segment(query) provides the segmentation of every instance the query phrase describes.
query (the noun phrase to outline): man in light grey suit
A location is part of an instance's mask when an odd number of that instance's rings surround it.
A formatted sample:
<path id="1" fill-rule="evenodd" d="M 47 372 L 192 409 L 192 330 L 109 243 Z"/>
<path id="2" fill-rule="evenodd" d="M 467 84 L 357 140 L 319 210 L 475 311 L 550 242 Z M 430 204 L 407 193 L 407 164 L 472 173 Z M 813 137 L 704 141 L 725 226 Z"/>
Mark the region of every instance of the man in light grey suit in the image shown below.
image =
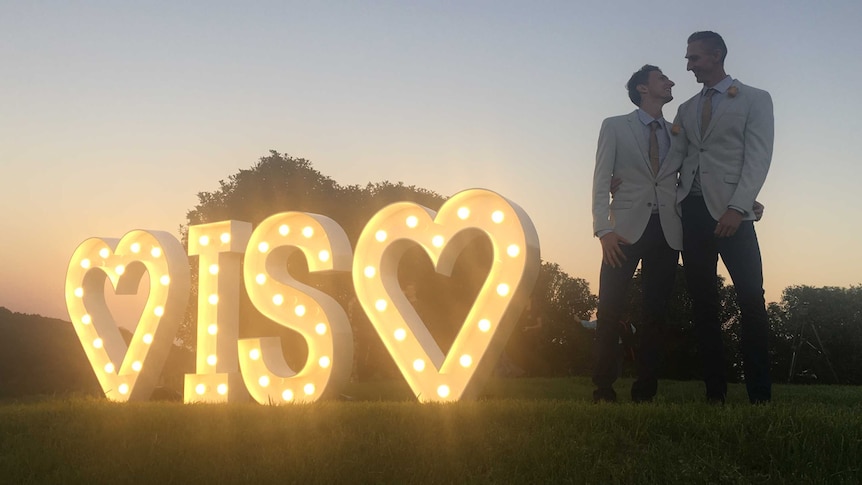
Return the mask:
<path id="1" fill-rule="evenodd" d="M 752 206 L 765 181 L 772 157 L 774 131 L 773 104 L 768 92 L 745 85 L 726 74 L 724 67 L 727 48 L 721 36 L 713 32 L 696 32 L 689 37 L 686 56 L 688 68 L 704 86 L 702 91 L 681 105 L 672 128 L 673 148 L 667 160 L 681 160 L 680 177 L 677 194 L 683 229 L 683 259 L 688 290 L 693 302 L 693 314 L 704 373 L 707 401 L 724 403 L 727 389 L 726 366 L 719 315 L 720 307 L 717 280 L 717 260 L 720 255 L 733 281 L 741 314 L 741 346 L 747 392 L 751 403 L 769 402 L 771 398 L 768 350 L 768 321 L 764 297 L 761 255 L 753 223 L 756 219 Z"/>
<path id="2" fill-rule="evenodd" d="M 666 165 L 664 159 L 670 148 L 670 126 L 662 117 L 662 107 L 671 100 L 674 83 L 655 66 L 646 65 L 632 75 L 626 86 L 631 100 L 639 108 L 629 114 L 605 119 L 600 130 L 593 183 L 593 228 L 595 236 L 600 238 L 603 254 L 601 269 L 596 334 L 597 349 L 593 375 L 595 401 L 617 401 L 613 385 L 618 375 L 619 341 L 624 324 L 621 319 L 627 288 L 638 264 L 642 260 L 644 315 L 636 331 L 639 342 L 636 358 L 637 379 L 631 389 L 632 401 L 639 402 L 652 400 L 657 390 L 657 367 L 660 330 L 664 323 L 682 242 L 682 227 L 676 208 L 677 177 L 679 165 Z M 612 179 L 622 179 L 611 203 L 609 191 Z"/>

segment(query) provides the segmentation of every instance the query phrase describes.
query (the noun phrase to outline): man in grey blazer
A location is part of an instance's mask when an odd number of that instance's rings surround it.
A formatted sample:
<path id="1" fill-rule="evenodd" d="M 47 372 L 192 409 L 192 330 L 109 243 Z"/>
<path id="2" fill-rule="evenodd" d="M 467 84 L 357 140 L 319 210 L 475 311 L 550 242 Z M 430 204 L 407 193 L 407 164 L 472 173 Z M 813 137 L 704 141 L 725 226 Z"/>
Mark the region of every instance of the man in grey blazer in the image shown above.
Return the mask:
<path id="1" fill-rule="evenodd" d="M 663 163 L 670 148 L 670 126 L 662 117 L 662 107 L 671 100 L 674 83 L 655 66 L 646 65 L 632 75 L 626 86 L 631 100 L 639 108 L 631 113 L 605 119 L 600 130 L 593 183 L 593 228 L 595 236 L 600 238 L 603 254 L 601 269 L 596 334 L 596 358 L 593 375 L 595 401 L 617 401 L 613 385 L 618 376 L 619 343 L 622 327 L 621 317 L 627 289 L 638 264 L 642 261 L 644 316 L 637 329 L 639 343 L 636 358 L 637 379 L 631 389 L 632 401 L 651 401 L 657 392 L 656 368 L 658 361 L 659 331 L 664 322 L 682 243 L 682 227 L 676 208 L 678 163 L 674 166 Z M 612 178 L 622 180 L 611 202 L 609 192 Z"/>
<path id="2" fill-rule="evenodd" d="M 768 320 L 764 297 L 761 255 L 753 223 L 756 219 L 752 206 L 765 181 L 772 157 L 774 131 L 773 104 L 768 92 L 745 85 L 726 74 L 724 67 L 727 48 L 721 36 L 713 32 L 696 32 L 689 37 L 686 56 L 688 68 L 704 86 L 702 91 L 681 105 L 672 128 L 673 148 L 667 160 L 681 160 L 679 187 L 677 193 L 683 231 L 683 260 L 688 290 L 693 302 L 693 314 L 706 387 L 707 401 L 724 403 L 727 389 L 726 365 L 723 346 L 717 278 L 717 260 L 720 255 L 733 281 L 741 314 L 741 348 L 747 392 L 751 403 L 769 402 L 771 398 L 768 350 Z"/>

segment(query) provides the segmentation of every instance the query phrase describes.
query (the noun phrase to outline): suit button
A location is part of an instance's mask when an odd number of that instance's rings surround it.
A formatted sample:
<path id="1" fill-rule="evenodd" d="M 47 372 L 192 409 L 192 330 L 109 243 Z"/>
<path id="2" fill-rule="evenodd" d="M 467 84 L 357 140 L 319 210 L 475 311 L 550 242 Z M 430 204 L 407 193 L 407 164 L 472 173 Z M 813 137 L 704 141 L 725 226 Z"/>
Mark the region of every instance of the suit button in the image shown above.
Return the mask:
<path id="1" fill-rule="evenodd" d="M 650 207 L 652 206 L 652 203 L 650 203 L 646 204 Z"/>
<path id="2" fill-rule="evenodd" d="M 700 152 L 705 152 L 706 151 L 703 147 L 702 149 L 701 147 Z"/>
<path id="3" fill-rule="evenodd" d="M 657 183 L 655 183 L 655 186 L 657 187 L 660 185 Z"/>

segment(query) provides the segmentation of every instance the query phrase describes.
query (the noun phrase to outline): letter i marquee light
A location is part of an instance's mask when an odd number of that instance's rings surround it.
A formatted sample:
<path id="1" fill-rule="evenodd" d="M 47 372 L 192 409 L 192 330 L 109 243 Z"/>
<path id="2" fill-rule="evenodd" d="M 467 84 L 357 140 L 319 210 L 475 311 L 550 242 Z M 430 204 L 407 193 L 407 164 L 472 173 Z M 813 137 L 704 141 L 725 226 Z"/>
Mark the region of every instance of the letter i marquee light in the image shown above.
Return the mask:
<path id="1" fill-rule="evenodd" d="M 539 239 L 531 220 L 521 208 L 496 193 L 480 189 L 471 189 L 457 194 L 445 202 L 438 213 L 420 205 L 406 202 L 392 204 L 379 211 L 365 227 L 357 243 L 352 276 L 359 301 L 417 398 L 423 402 L 444 402 L 475 398 L 492 371 L 529 297 L 540 267 Z M 428 254 L 438 273 L 450 275 L 457 257 L 472 239 L 484 236 L 489 237 L 493 250 L 491 269 L 448 354 L 444 355 L 425 325 L 401 291 L 397 276 L 398 262 L 408 248 L 418 245 Z"/>
<path id="2" fill-rule="evenodd" d="M 68 267 L 65 288 L 66 303 L 74 327 L 106 397 L 115 401 L 145 400 L 149 398 L 157 382 L 188 302 L 190 279 L 188 260 L 183 247 L 176 238 L 166 232 L 135 230 L 118 239 L 90 238 L 81 243 L 75 251 Z M 109 279 L 117 294 L 135 294 L 145 270 L 149 275 L 149 297 L 128 347 L 105 301 L 105 279 Z"/>
<path id="3" fill-rule="evenodd" d="M 252 231 L 251 223 L 239 221 L 223 221 L 191 226 L 188 235 L 190 256 L 199 256 L 196 374 L 186 374 L 184 386 L 184 402 L 226 402 L 247 401 L 248 394 L 238 369 L 237 341 L 239 332 L 239 304 L 242 258 Z"/>

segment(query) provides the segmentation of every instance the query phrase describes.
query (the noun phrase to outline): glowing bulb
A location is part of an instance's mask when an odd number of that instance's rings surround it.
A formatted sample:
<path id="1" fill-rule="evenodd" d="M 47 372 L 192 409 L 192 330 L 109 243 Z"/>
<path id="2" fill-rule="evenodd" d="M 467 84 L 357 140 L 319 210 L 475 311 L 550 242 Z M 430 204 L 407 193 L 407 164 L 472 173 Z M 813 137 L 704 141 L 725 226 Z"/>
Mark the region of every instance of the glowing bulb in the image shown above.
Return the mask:
<path id="1" fill-rule="evenodd" d="M 213 366 L 215 366 L 217 362 L 217 356 L 214 354 L 212 354 L 208 356 L 206 360 L 208 365 Z"/>
<path id="2" fill-rule="evenodd" d="M 166 286 L 170 284 L 170 279 L 169 275 L 164 275 L 160 277 L 160 283 L 164 286 Z"/>
<path id="3" fill-rule="evenodd" d="M 304 237 L 309 238 L 310 238 L 314 235 L 314 231 L 312 227 L 308 226 L 307 226 L 302 229 L 302 233 Z"/>
<path id="4" fill-rule="evenodd" d="M 278 229 L 279 234 L 283 236 L 287 236 L 289 234 L 290 230 L 289 226 L 285 224 L 282 224 Z"/>
<path id="5" fill-rule="evenodd" d="M 421 372 L 424 370 L 426 365 L 424 360 L 420 359 L 416 359 L 413 363 L 413 367 L 416 371 Z"/>
<path id="6" fill-rule="evenodd" d="M 142 368 L 142 363 L 139 361 L 134 361 L 132 364 L 132 368 L 135 372 L 139 372 Z"/>
<path id="7" fill-rule="evenodd" d="M 379 242 L 383 242 L 387 239 L 387 235 L 386 231 L 382 230 L 378 230 L 375 235 L 375 239 Z"/>
<path id="8" fill-rule="evenodd" d="M 323 323 L 318 323 L 315 327 L 316 334 L 323 335 L 326 333 L 326 325 Z"/>
<path id="9" fill-rule="evenodd" d="M 394 337 L 397 341 L 404 341 L 406 337 L 406 332 L 407 331 L 402 328 L 400 328 L 395 330 L 394 335 L 393 333 Z"/>
<path id="10" fill-rule="evenodd" d="M 253 349 L 249 352 L 249 356 L 251 360 L 259 360 L 261 356 L 261 352 L 260 349 Z"/>
<path id="11" fill-rule="evenodd" d="M 277 294 L 273 296 L 272 300 L 274 304 L 278 306 L 282 305 L 284 301 L 284 297 L 280 294 Z"/>
<path id="12" fill-rule="evenodd" d="M 217 386 L 217 393 L 220 395 L 226 395 L 228 389 L 227 384 L 222 383 Z"/>
<path id="13" fill-rule="evenodd" d="M 81 267 L 85 269 L 89 268 L 91 264 L 90 260 L 85 258 L 86 259 L 82 259 L 80 263 Z"/>
<path id="14" fill-rule="evenodd" d="M 510 290 L 509 285 L 505 284 L 506 283 L 502 283 L 497 286 L 497 292 L 499 296 L 507 296 Z"/>
<path id="15" fill-rule="evenodd" d="M 268 251 L 269 247 L 268 243 L 264 241 L 264 242 L 259 243 L 258 248 L 259 252 L 264 253 Z"/>
<path id="16" fill-rule="evenodd" d="M 206 387 L 205 385 L 201 383 L 202 384 L 197 384 L 195 388 L 195 392 L 199 395 L 203 395 L 206 391 Z"/>
<path id="17" fill-rule="evenodd" d="M 306 307 L 303 305 L 297 305 L 294 310 L 294 312 L 297 316 L 301 317 L 305 315 L 306 311 Z"/>
<path id="18" fill-rule="evenodd" d="M 125 268 L 124 265 L 119 265 L 115 267 L 115 271 L 117 275 L 121 275 L 125 272 Z"/>
<path id="19" fill-rule="evenodd" d="M 146 344 L 151 344 L 153 340 L 153 335 L 149 333 L 146 333 L 142 338 L 143 342 Z"/>
<path id="20" fill-rule="evenodd" d="M 514 244 L 507 246 L 507 254 L 511 257 L 516 257 L 520 254 L 520 249 L 518 245 Z"/>
<path id="21" fill-rule="evenodd" d="M 202 246 L 206 246 L 209 244 L 210 240 L 209 241 L 209 236 L 205 235 L 203 235 L 199 237 L 199 244 Z"/>
<path id="22" fill-rule="evenodd" d="M 323 262 L 325 262 L 329 260 L 330 259 L 330 255 L 329 251 L 325 250 L 321 250 L 318 255 L 319 260 Z"/>
<path id="23" fill-rule="evenodd" d="M 101 248 L 99 252 L 99 256 L 104 259 L 109 257 L 110 253 L 110 251 L 106 248 Z"/>
<path id="24" fill-rule="evenodd" d="M 304 391 L 306 395 L 311 395 L 315 392 L 315 388 L 314 384 L 310 383 L 307 383 L 303 388 Z"/>
<path id="25" fill-rule="evenodd" d="M 376 269 L 372 266 L 368 266 L 366 267 L 365 267 L 363 272 L 366 277 L 369 278 L 373 278 L 376 274 Z"/>
<path id="26" fill-rule="evenodd" d="M 261 376 L 258 381 L 259 385 L 262 387 L 266 387 L 270 384 L 270 380 L 268 376 Z"/>
<path id="27" fill-rule="evenodd" d="M 83 295 L 83 288 L 79 288 L 81 287 L 74 289 L 74 296 L 81 298 Z"/>
<path id="28" fill-rule="evenodd" d="M 139 243 L 136 242 L 131 245 L 130 248 L 131 252 L 136 254 L 140 252 L 141 247 Z"/>
<path id="29" fill-rule="evenodd" d="M 502 211 L 497 210 L 493 212 L 491 218 L 493 222 L 498 224 L 504 221 L 504 215 Z"/>
<path id="30" fill-rule="evenodd" d="M 213 275 L 214 275 L 218 274 L 219 270 L 219 268 L 218 264 L 211 264 L 209 267 L 209 273 Z"/>
<path id="31" fill-rule="evenodd" d="M 469 208 L 465 207 L 462 207 L 457 210 L 457 214 L 458 216 L 461 220 L 465 220 L 470 216 L 470 212 Z"/>
<path id="32" fill-rule="evenodd" d="M 319 359 L 319 364 L 321 368 L 327 368 L 331 365 L 331 360 L 328 356 L 324 356 Z"/>
<path id="33" fill-rule="evenodd" d="M 261 274 L 256 275 L 255 280 L 259 285 L 263 285 L 266 281 L 266 279 L 267 279 L 265 275 L 261 273 Z"/>
<path id="34" fill-rule="evenodd" d="M 207 329 L 209 334 L 212 335 L 216 335 L 218 331 L 218 325 L 216 324 L 210 324 Z"/>
<path id="35" fill-rule="evenodd" d="M 462 367 L 467 368 L 471 366 L 472 362 L 472 357 L 469 355 L 465 355 L 460 356 L 459 362 Z"/>
<path id="36" fill-rule="evenodd" d="M 208 300 L 209 304 L 214 305 L 218 304 L 219 298 L 217 294 L 211 294 L 210 296 L 209 294 Z"/>
<path id="37" fill-rule="evenodd" d="M 91 324 L 92 322 L 92 317 L 88 314 L 86 314 L 81 317 L 81 322 L 86 325 Z"/>
<path id="38" fill-rule="evenodd" d="M 382 299 L 378 299 L 375 303 L 375 307 L 378 311 L 382 312 L 386 310 L 387 306 L 388 306 L 386 300 Z"/>
<path id="39" fill-rule="evenodd" d="M 157 258 L 161 256 L 161 249 L 158 247 L 153 247 L 151 250 L 151 256 L 155 258 Z"/>
<path id="40" fill-rule="evenodd" d="M 109 362 L 109 363 L 105 365 L 104 369 L 106 373 L 112 373 L 115 371 L 115 367 L 114 364 Z"/>
<path id="41" fill-rule="evenodd" d="M 489 320 L 487 319 L 483 319 L 479 321 L 478 325 L 479 329 L 483 332 L 487 332 L 491 329 L 491 324 Z"/>
<path id="42" fill-rule="evenodd" d="M 444 242 L 444 238 L 440 235 L 437 235 L 432 238 L 432 245 L 435 247 L 439 248 L 443 246 Z"/>
<path id="43" fill-rule="evenodd" d="M 226 232 L 220 235 L 220 241 L 224 244 L 230 243 L 231 237 L 230 233 Z"/>
<path id="44" fill-rule="evenodd" d="M 410 215 L 406 219 L 406 224 L 409 228 L 413 228 L 417 227 L 418 223 L 418 218 L 415 216 Z"/>
<path id="45" fill-rule="evenodd" d="M 118 388 L 120 394 L 125 395 L 129 392 L 129 388 L 128 384 L 122 383 Z"/>
<path id="46" fill-rule="evenodd" d="M 292 401 L 294 397 L 294 395 L 292 391 L 288 389 L 288 390 L 283 391 L 282 396 L 283 400 L 286 401 Z"/>
<path id="47" fill-rule="evenodd" d="M 450 388 L 446 385 L 442 385 L 438 387 L 437 392 L 438 396 L 442 398 L 444 398 L 448 397 L 450 393 Z"/>
<path id="48" fill-rule="evenodd" d="M 93 347 L 98 349 L 103 347 L 103 340 L 100 338 L 96 338 L 93 342 Z"/>

